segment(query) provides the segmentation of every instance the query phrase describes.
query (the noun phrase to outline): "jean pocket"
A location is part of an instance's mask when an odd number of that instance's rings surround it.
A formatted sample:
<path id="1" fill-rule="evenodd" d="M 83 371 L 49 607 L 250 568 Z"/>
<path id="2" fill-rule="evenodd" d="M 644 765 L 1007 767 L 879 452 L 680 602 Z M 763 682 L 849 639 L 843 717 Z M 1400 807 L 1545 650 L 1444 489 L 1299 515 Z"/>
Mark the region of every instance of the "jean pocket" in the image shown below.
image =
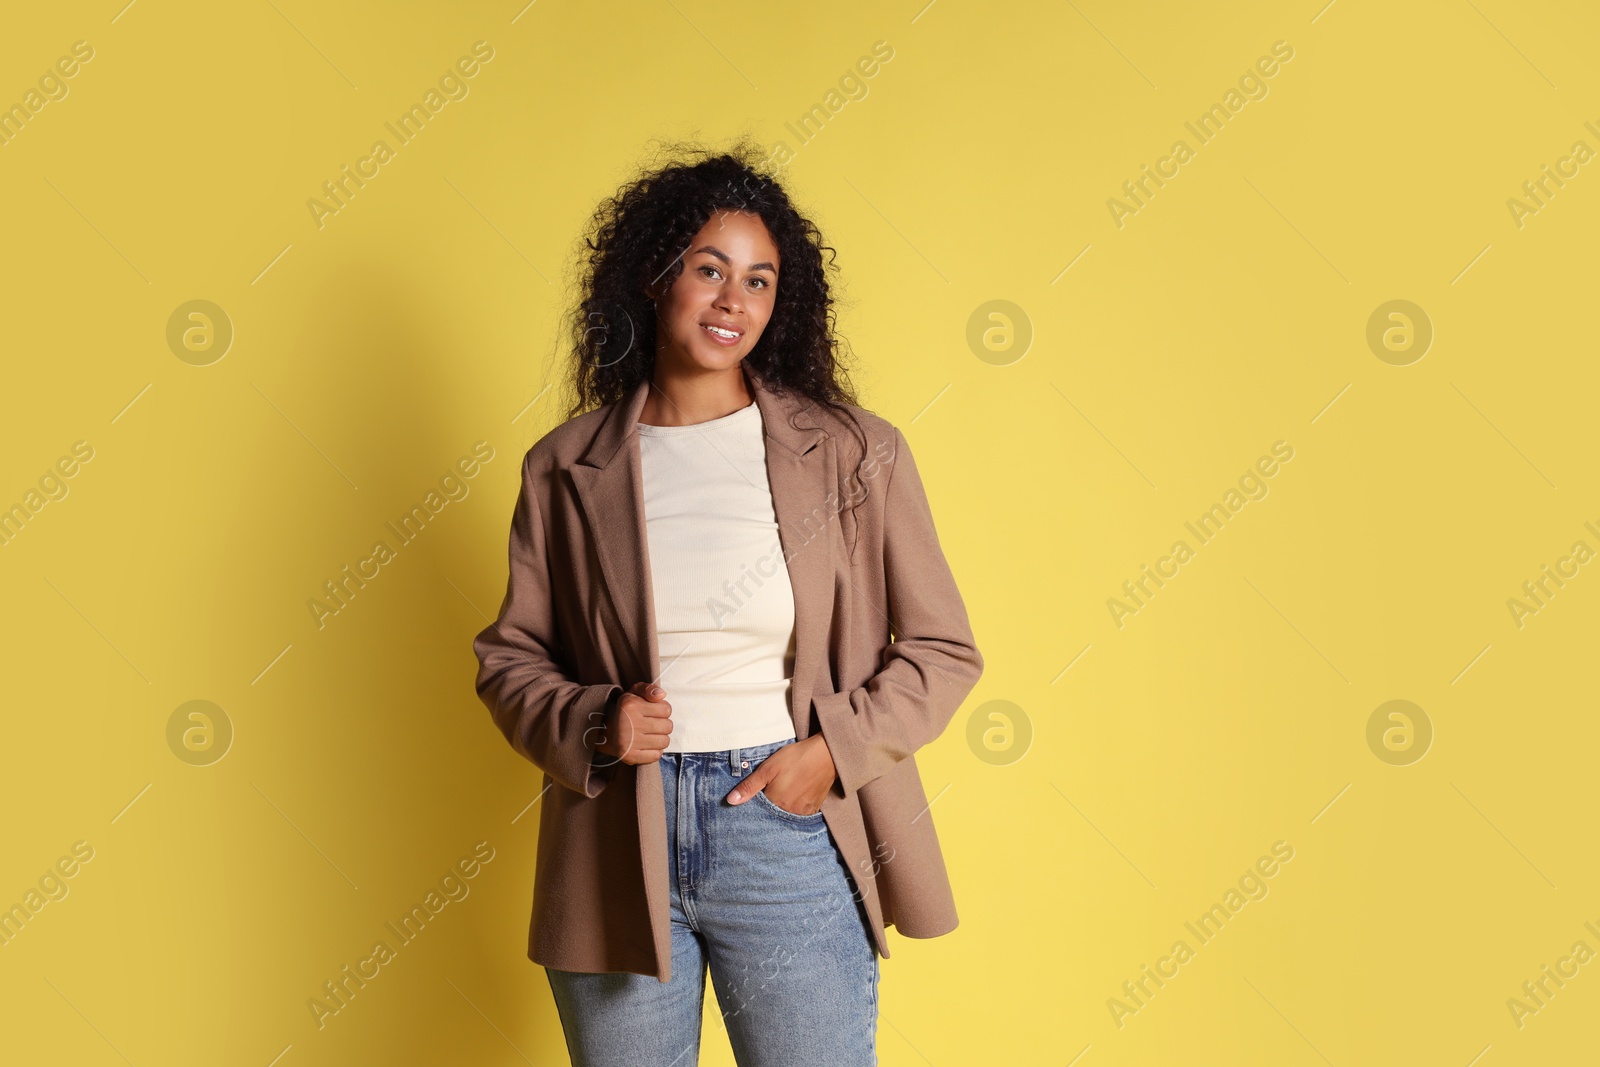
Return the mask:
<path id="1" fill-rule="evenodd" d="M 815 822 L 824 818 L 823 813 L 820 809 L 816 812 L 809 814 L 803 814 L 792 812 L 780 807 L 768 797 L 763 789 L 754 793 L 752 799 L 769 811 L 778 816 L 787 820 L 804 823 Z"/>

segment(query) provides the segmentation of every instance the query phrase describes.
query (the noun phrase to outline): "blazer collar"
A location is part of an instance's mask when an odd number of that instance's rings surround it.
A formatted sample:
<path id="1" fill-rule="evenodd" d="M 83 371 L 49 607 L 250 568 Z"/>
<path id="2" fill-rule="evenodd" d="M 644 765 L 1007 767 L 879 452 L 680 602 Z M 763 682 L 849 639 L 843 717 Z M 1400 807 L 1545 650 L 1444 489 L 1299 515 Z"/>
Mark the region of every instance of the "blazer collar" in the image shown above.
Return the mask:
<path id="1" fill-rule="evenodd" d="M 813 402 L 803 396 L 774 392 L 749 366 L 742 366 L 762 419 L 769 486 L 794 600 L 796 632 L 790 710 L 798 739 L 809 735 L 812 677 L 828 658 L 835 588 L 835 554 L 844 550 L 837 513 L 837 477 L 832 475 L 834 447 L 825 429 L 792 427 L 791 415 L 808 411 L 812 423 L 820 422 Z M 626 689 L 641 681 L 659 681 L 672 699 L 672 665 L 659 662 L 637 425 L 652 382 L 647 378 L 612 406 L 582 456 L 568 469 L 574 490 L 586 518 L 605 587 L 623 631 L 619 634 L 597 632 L 595 641 L 614 650 L 613 661 L 633 675 L 616 680 Z M 590 625 L 600 625 L 601 616 L 590 614 Z"/>

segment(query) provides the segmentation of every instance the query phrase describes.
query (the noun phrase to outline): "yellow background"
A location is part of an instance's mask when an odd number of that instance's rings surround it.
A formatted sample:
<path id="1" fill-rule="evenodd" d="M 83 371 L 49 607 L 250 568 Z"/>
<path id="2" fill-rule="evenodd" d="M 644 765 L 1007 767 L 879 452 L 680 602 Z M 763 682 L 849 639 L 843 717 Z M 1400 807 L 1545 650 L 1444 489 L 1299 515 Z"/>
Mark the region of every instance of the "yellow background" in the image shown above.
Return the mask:
<path id="1" fill-rule="evenodd" d="M 0 504 L 18 503 L 79 439 L 95 455 L 0 553 L 5 642 L 2 905 L 17 901 L 80 839 L 95 855 L 0 954 L 0 1060 L 81 1064 L 565 1063 L 549 987 L 525 956 L 539 773 L 512 752 L 473 693 L 471 638 L 499 607 L 520 456 L 558 420 L 559 326 L 582 222 L 663 136 L 789 143 L 785 183 L 840 253 L 842 317 L 864 403 L 907 432 L 988 668 L 947 733 L 920 755 L 963 920 L 946 938 L 893 941 L 881 988 L 883 1064 L 1576 1064 L 1596 1057 L 1600 964 L 1591 961 L 1520 1028 L 1505 1003 L 1600 925 L 1594 661 L 1600 578 L 1593 561 L 1519 628 L 1506 602 L 1600 523 L 1594 430 L 1593 261 L 1600 183 L 1592 162 L 1519 228 L 1506 203 L 1600 124 L 1593 9 L 1579 3 L 1035 4 L 416 4 L 107 2 L 11 10 L 0 43 L 0 103 L 18 100 L 80 39 L 95 55 L 0 153 L 6 400 L 0 451 Z M 481 840 L 496 856 L 415 942 L 319 1031 L 305 1003 Z M 320 230 L 305 205 L 479 39 L 495 50 L 469 86 Z M 319 630 L 306 605 L 482 439 L 495 458 L 346 608 Z M 1295 457 L 1122 628 L 1106 605 L 1280 439 Z M 1279 840 L 1295 855 L 1142 1009 L 1118 1026 L 1107 1006 Z M 167 347 L 168 317 L 195 298 L 224 308 L 236 335 L 222 360 L 194 367 Z M 197 698 L 222 707 L 236 734 L 220 762 L 191 767 L 167 745 L 173 710 Z M 1422 307 L 1436 334 L 1423 359 L 1391 366 L 1366 344 L 1368 317 L 1395 298 Z M 1423 759 L 1391 766 L 1367 746 L 1368 718 L 1389 699 L 1414 701 L 1435 733 Z M 1295 53 L 1209 145 L 1185 130 L 1279 41 Z M 882 39 L 895 54 L 808 144 L 787 129 Z M 1011 301 L 1032 325 L 1031 347 L 983 358 L 967 344 L 969 318 L 989 300 Z M 1106 203 L 1182 137 L 1196 156 L 1119 228 Z M 1015 704 L 1012 752 L 968 743 L 970 717 L 991 700 Z M 703 1063 L 732 1063 L 709 994 Z"/>

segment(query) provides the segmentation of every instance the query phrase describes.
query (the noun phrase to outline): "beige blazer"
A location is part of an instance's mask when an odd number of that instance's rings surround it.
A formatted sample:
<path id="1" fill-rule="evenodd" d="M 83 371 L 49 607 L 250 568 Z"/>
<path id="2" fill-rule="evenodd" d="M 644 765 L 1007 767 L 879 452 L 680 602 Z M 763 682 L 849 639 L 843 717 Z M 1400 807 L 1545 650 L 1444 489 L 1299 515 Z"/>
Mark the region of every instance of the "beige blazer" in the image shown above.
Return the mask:
<path id="1" fill-rule="evenodd" d="M 648 380 L 623 399 L 572 419 L 548 432 L 526 452 L 510 533 L 508 586 L 497 620 L 475 635 L 476 691 L 513 748 L 544 772 L 528 958 L 543 966 L 583 972 L 624 971 L 670 979 L 669 875 L 663 790 L 658 763 L 630 766 L 591 749 L 611 693 L 660 677 L 643 506 L 638 420 L 649 390 Z M 840 775 L 821 808 L 865 906 L 879 953 L 887 959 L 886 924 L 908 937 L 930 938 L 954 930 L 958 920 L 927 797 L 912 754 L 939 736 L 980 677 L 982 666 L 963 601 L 940 546 L 916 465 L 900 430 L 875 414 L 854 407 L 868 437 L 865 469 L 856 474 L 861 445 L 846 421 L 807 398 L 775 392 L 744 366 L 764 423 L 767 472 L 795 602 L 796 639 L 791 708 L 797 738 L 822 730 Z"/>

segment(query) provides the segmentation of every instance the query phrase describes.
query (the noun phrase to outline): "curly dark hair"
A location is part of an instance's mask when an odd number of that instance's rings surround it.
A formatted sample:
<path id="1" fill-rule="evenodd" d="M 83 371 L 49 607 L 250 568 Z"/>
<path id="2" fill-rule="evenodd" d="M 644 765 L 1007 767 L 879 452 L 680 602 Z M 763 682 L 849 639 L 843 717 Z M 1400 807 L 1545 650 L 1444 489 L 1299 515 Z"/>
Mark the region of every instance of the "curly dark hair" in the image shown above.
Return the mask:
<path id="1" fill-rule="evenodd" d="M 684 270 L 683 257 L 694 234 L 719 210 L 753 213 L 762 220 L 780 253 L 781 271 L 772 317 L 744 363 L 776 392 L 798 393 L 838 413 L 855 426 L 864 459 L 867 439 L 854 415 L 843 405 L 858 405 L 854 390 L 839 360 L 846 347 L 835 332 L 834 298 L 828 281 L 838 255 L 768 171 L 764 153 L 746 138 L 721 151 L 684 142 L 665 145 L 665 161 L 648 168 L 600 204 L 586 228 L 578 300 L 567 325 L 573 352 L 570 417 L 621 399 L 653 374 L 656 355 L 656 316 L 645 290 L 669 287 Z"/>

